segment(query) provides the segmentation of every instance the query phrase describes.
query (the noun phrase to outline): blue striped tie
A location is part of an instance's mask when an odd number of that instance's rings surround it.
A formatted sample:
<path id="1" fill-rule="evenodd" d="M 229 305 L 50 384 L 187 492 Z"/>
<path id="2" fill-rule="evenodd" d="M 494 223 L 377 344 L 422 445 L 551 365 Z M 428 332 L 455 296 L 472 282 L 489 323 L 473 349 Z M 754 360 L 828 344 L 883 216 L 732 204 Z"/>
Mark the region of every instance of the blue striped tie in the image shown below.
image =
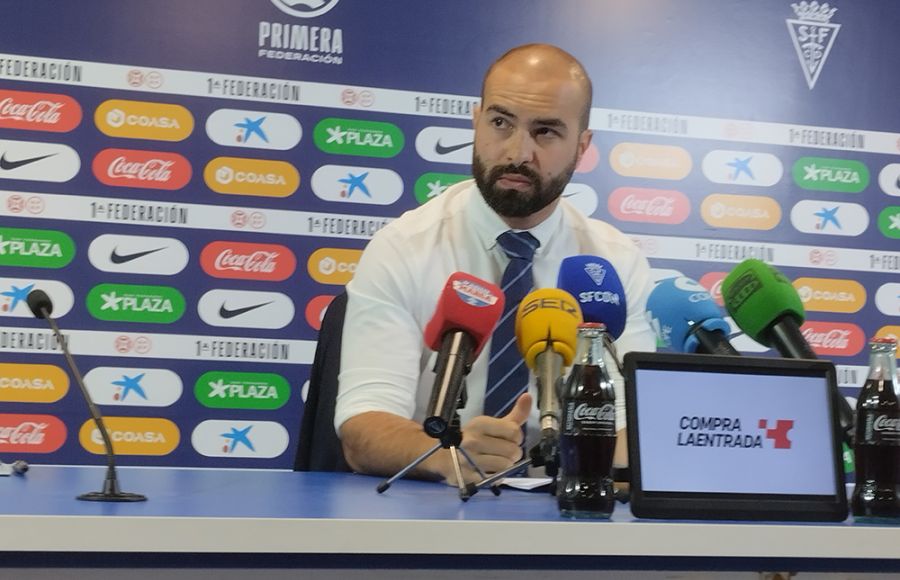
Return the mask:
<path id="1" fill-rule="evenodd" d="M 493 333 L 484 403 L 484 415 L 499 417 L 507 414 L 519 396 L 527 390 L 529 381 L 529 372 L 515 344 L 515 314 L 520 302 L 533 289 L 532 259 L 541 242 L 527 232 L 506 231 L 497 238 L 498 243 L 510 259 L 502 278 L 501 284 L 505 297 L 504 312 Z"/>

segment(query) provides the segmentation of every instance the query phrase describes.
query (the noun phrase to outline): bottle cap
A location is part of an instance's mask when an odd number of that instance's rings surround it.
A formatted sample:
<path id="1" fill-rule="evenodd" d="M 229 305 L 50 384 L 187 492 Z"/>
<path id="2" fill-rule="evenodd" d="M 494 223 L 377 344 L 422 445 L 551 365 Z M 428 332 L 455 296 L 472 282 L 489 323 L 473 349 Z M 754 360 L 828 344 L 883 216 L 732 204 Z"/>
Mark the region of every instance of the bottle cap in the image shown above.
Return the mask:
<path id="1" fill-rule="evenodd" d="M 897 341 L 894 337 L 875 337 L 870 340 L 871 343 L 882 344 L 889 344 L 896 345 Z"/>

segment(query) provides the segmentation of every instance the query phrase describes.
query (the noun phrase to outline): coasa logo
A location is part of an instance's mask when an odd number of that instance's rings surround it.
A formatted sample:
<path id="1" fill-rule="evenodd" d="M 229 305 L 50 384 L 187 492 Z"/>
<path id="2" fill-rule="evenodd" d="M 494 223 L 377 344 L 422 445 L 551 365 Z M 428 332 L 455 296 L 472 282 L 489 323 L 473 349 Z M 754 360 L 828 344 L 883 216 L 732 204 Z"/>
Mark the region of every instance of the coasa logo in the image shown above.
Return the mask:
<path id="1" fill-rule="evenodd" d="M 307 305 L 305 311 L 305 318 L 310 327 L 317 331 L 321 329 L 323 319 L 328 307 L 334 298 L 334 295 L 320 295 L 311 299 Z"/>
<path id="2" fill-rule="evenodd" d="M 870 177 L 868 169 L 862 162 L 852 160 L 816 157 L 802 157 L 793 164 L 793 177 L 796 184 L 802 188 L 809 190 L 814 190 L 855 193 L 862 191 L 868 186 Z"/>
<path id="3" fill-rule="evenodd" d="M 896 239 L 900 238 L 900 206 L 888 206 L 881 211 L 879 215 L 878 222 L 879 229 L 885 237 Z"/>
<path id="4" fill-rule="evenodd" d="M 173 275 L 179 273 L 186 267 L 189 260 L 189 253 L 186 246 L 179 240 L 172 238 L 110 234 L 103 234 L 92 241 L 88 249 L 88 256 L 92 265 L 99 270 L 109 272 L 160 275 Z"/>
<path id="5" fill-rule="evenodd" d="M 783 174 L 783 166 L 780 160 L 772 154 L 755 152 L 722 150 L 714 150 L 705 156 L 702 163 L 702 170 L 707 179 L 715 183 L 739 185 L 760 186 L 764 187 L 776 184 L 781 178 Z"/>
<path id="6" fill-rule="evenodd" d="M 861 234 L 867 229 L 869 222 L 869 215 L 865 208 L 859 204 L 810 200 L 803 200 L 794 205 L 791 211 L 791 222 L 797 230 L 804 233 L 846 236 L 857 236 Z"/>
<path id="7" fill-rule="evenodd" d="M 125 322 L 139 322 L 168 324 L 180 319 L 185 309 L 185 301 L 183 295 L 174 288 L 162 286 L 113 284 L 100 284 L 91 289 L 86 299 L 86 304 L 90 314 L 99 320 Z"/>
<path id="8" fill-rule="evenodd" d="M 168 141 L 182 141 L 192 133 L 194 126 L 193 115 L 184 107 L 179 105 L 114 99 L 105 101 L 98 106 L 94 115 L 95 124 L 102 133 L 114 137 Z"/>
<path id="9" fill-rule="evenodd" d="M 69 96 L 58 94 L 4 90 L 0 90 L 0 128 L 4 128 L 56 132 L 67 132 L 73 130 L 82 121 L 82 110 L 78 102 Z"/>
<path id="10" fill-rule="evenodd" d="M 228 372 L 222 371 L 211 371 L 199 377 L 195 385 L 194 392 L 197 399 L 201 404 L 209 408 L 274 410 L 283 407 L 289 400 L 291 393 L 290 387 L 286 379 L 280 375 L 271 373 Z"/>
<path id="11" fill-rule="evenodd" d="M 59 366 L 43 364 L 24 364 L 0 363 L 0 402 L 53 403 L 61 399 L 68 392 L 69 386 L 68 376 Z"/>
<path id="12" fill-rule="evenodd" d="M 26 453 L 51 453 L 59 449 L 67 439 L 67 430 L 62 421 L 55 416 L 47 415 L 17 414 L 0 414 L 0 453 L 13 453 L 17 454 Z"/>
<path id="13" fill-rule="evenodd" d="M 879 174 L 879 185 L 885 194 L 896 197 L 900 197 L 900 163 L 892 163 L 883 167 Z"/>
<path id="14" fill-rule="evenodd" d="M 290 249 L 282 245 L 217 241 L 209 244 L 202 250 L 200 260 L 202 268 L 208 275 L 218 278 L 272 281 L 283 281 L 290 277 L 296 270 L 296 258 Z"/>
<path id="15" fill-rule="evenodd" d="M 801 277 L 794 281 L 793 285 L 797 290 L 806 311 L 846 313 L 856 313 L 865 306 L 867 296 L 865 288 L 858 282 L 851 280 Z"/>
<path id="16" fill-rule="evenodd" d="M 218 109 L 206 120 L 206 131 L 210 139 L 217 144 L 224 146 L 273 150 L 290 150 L 299 143 L 302 135 L 302 129 L 298 120 L 289 114 L 233 109 Z"/>
<path id="17" fill-rule="evenodd" d="M 352 279 L 354 273 L 361 255 L 361 250 L 329 248 L 320 248 L 311 254 L 307 263 L 308 272 L 315 281 L 324 284 L 344 285 Z"/>
<path id="18" fill-rule="evenodd" d="M 358 203 L 381 205 L 389 205 L 397 201 L 403 193 L 403 181 L 397 173 L 391 170 L 366 167 L 354 167 L 334 165 L 325 165 L 316 170 L 311 179 L 311 183 L 314 194 L 325 201 Z"/>
<path id="19" fill-rule="evenodd" d="M 801 328 L 802 335 L 817 355 L 826 357 L 831 356 L 854 356 L 860 353 L 865 345 L 865 335 L 862 329 L 855 324 L 817 321 L 807 321 Z"/>
<path id="20" fill-rule="evenodd" d="M 433 126 L 425 128 L 417 134 L 415 145 L 417 152 L 424 160 L 439 163 L 450 163 L 470 165 L 472 161 L 474 134 L 473 130 L 469 129 Z"/>
<path id="21" fill-rule="evenodd" d="M 97 404 L 142 407 L 167 407 L 178 401 L 183 393 L 183 384 L 180 378 L 175 372 L 165 369 L 156 369 L 109 367 L 97 367 L 86 373 L 84 381 L 92 398 Z"/>
<path id="22" fill-rule="evenodd" d="M 0 266 L 18 266 L 42 268 L 61 268 L 69 264 L 75 256 L 75 244 L 69 236 L 61 231 L 29 229 L 8 228 L 0 227 Z"/>
<path id="23" fill-rule="evenodd" d="M 417 179 L 414 185 L 414 194 L 417 202 L 421 205 L 443 193 L 448 187 L 454 184 L 471 178 L 468 175 L 434 172 L 430 172 L 422 175 Z"/>
<path id="24" fill-rule="evenodd" d="M 284 161 L 227 157 L 219 157 L 210 161 L 205 167 L 204 178 L 207 185 L 214 191 L 224 194 L 245 195 L 271 197 L 288 197 L 296 191 L 300 183 L 300 175 L 294 166 Z"/>
<path id="25" fill-rule="evenodd" d="M 51 298 L 53 306 L 53 317 L 58 319 L 68 314 L 74 304 L 74 295 L 70 287 L 63 282 L 52 280 L 44 280 L 13 278 L 0 278 L 0 318 L 9 317 L 33 319 L 34 315 L 30 310 L 27 303 L 28 294 L 36 289 L 42 290 Z"/>
<path id="26" fill-rule="evenodd" d="M 305 18 L 312 18 L 323 14 L 331 10 L 338 4 L 339 0 L 272 0 L 272 2 L 278 9 L 287 14 L 298 17 Z"/>
<path id="27" fill-rule="evenodd" d="M 111 186 L 174 190 L 182 189 L 189 182 L 192 172 L 190 162 L 181 155 L 174 153 L 120 149 L 106 149 L 97 154 L 92 164 L 94 175 L 100 182 Z"/>
<path id="28" fill-rule="evenodd" d="M 701 205 L 701 214 L 704 222 L 714 227 L 761 230 L 772 230 L 781 220 L 781 209 L 778 203 L 770 197 L 721 194 L 712 194 L 704 199 Z"/>
<path id="29" fill-rule="evenodd" d="M 814 88 L 827 59 L 841 25 L 829 22 L 838 8 L 833 8 L 826 2 L 821 4 L 816 0 L 809 2 L 805 0 L 791 4 L 797 19 L 786 19 L 790 36 L 810 90 Z"/>
<path id="30" fill-rule="evenodd" d="M 314 129 L 313 138 L 317 147 L 326 153 L 383 158 L 393 158 L 402 151 L 405 143 L 404 135 L 399 128 L 391 123 L 338 118 L 326 118 L 319 122 Z"/>
<path id="31" fill-rule="evenodd" d="M 567 203 L 575 207 L 579 212 L 588 217 L 592 216 L 596 211 L 598 204 L 598 197 L 596 192 L 591 186 L 581 183 L 574 183 L 570 182 L 564 189 L 561 197 Z"/>
<path id="32" fill-rule="evenodd" d="M 630 187 L 620 187 L 613 191 L 608 200 L 608 209 L 615 218 L 622 221 L 674 224 L 684 223 L 690 213 L 690 200 L 680 191 Z"/>
<path id="33" fill-rule="evenodd" d="M 180 433 L 177 425 L 168 419 L 158 418 L 128 417 L 106 416 L 104 422 L 110 437 L 115 455 L 165 456 L 173 452 L 180 442 Z M 106 454 L 102 437 L 93 420 L 87 420 L 79 429 L 79 439 L 83 448 L 91 453 L 99 455 Z"/>
<path id="34" fill-rule="evenodd" d="M 209 457 L 238 458 L 272 458 L 280 456 L 287 448 L 289 440 L 288 432 L 281 424 L 267 421 L 242 421 L 208 420 L 200 423 L 193 431 L 191 441 L 196 451 L 202 455 Z"/>
<path id="35" fill-rule="evenodd" d="M 239 290 L 214 289 L 207 292 L 200 298 L 197 308 L 201 320 L 211 326 L 226 327 L 276 329 L 283 328 L 292 322 L 295 313 L 294 304 L 288 296 L 282 293 Z"/>
<path id="36" fill-rule="evenodd" d="M 886 283 L 879 287 L 876 292 L 875 301 L 878 310 L 884 314 L 890 316 L 900 316 L 900 283 Z"/>
<path id="37" fill-rule="evenodd" d="M 625 142 L 617 144 L 610 152 L 609 157 L 610 165 L 617 174 L 625 176 L 675 180 L 684 179 L 690 173 L 692 166 L 692 160 L 689 154 L 684 148 L 676 146 L 657 145 L 638 143 Z"/>
<path id="38" fill-rule="evenodd" d="M 72 147 L 63 144 L 39 142 L 4 140 L 0 140 L 0 178 L 5 179 L 51 182 L 61 183 L 69 181 L 77 175 L 81 167 L 81 161 L 79 155 Z"/>

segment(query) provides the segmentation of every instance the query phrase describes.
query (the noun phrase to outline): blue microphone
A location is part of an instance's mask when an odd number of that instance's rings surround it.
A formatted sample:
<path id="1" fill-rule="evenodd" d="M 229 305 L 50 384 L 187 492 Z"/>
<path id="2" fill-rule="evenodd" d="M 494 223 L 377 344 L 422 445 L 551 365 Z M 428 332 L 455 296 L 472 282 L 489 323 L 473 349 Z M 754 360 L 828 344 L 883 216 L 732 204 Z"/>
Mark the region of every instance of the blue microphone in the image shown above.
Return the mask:
<path id="1" fill-rule="evenodd" d="M 605 324 L 608 334 L 616 340 L 624 331 L 627 315 L 626 297 L 622 283 L 613 266 L 606 259 L 589 255 L 570 256 L 563 260 L 560 267 L 557 286 L 574 296 L 580 305 L 585 322 L 597 322 Z"/>
<path id="2" fill-rule="evenodd" d="M 653 327 L 661 344 L 680 352 L 728 355 L 740 355 L 727 339 L 730 328 L 728 324 L 722 317 L 721 310 L 706 289 L 693 279 L 682 276 L 661 280 L 653 290 L 648 298 L 647 309 Z"/>

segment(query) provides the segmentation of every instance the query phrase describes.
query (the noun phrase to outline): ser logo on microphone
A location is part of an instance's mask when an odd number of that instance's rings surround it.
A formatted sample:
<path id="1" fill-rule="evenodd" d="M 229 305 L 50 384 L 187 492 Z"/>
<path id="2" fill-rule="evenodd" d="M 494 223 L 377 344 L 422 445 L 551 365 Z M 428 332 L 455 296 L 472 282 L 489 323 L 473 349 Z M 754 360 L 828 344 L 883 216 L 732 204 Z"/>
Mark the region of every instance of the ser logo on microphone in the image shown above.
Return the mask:
<path id="1" fill-rule="evenodd" d="M 521 314 L 523 318 L 527 316 L 534 311 L 544 309 L 555 310 L 559 310 L 575 318 L 580 318 L 580 308 L 574 302 L 561 298 L 535 298 L 523 304 Z"/>

